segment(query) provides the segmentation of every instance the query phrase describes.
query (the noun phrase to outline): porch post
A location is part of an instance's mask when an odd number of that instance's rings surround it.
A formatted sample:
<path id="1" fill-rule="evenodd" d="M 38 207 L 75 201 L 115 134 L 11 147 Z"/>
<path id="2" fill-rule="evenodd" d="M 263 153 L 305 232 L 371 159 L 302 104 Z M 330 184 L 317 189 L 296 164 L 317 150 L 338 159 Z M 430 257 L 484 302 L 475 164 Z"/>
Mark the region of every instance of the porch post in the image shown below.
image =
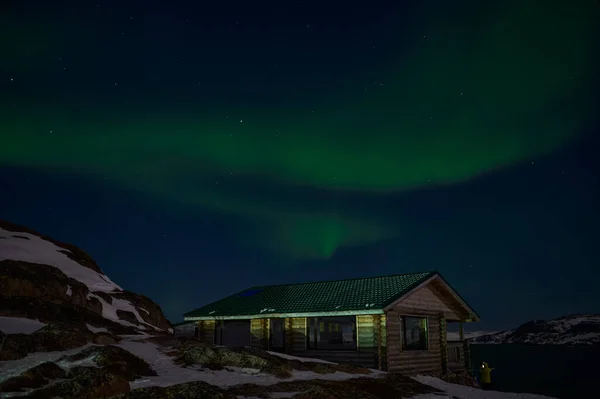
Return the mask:
<path id="1" fill-rule="evenodd" d="M 462 320 L 459 324 L 459 331 L 460 341 L 463 347 L 464 361 L 464 366 L 467 372 L 471 372 L 471 364 L 470 351 L 469 342 L 464 339 L 464 332 L 463 323 Z"/>
<path id="2" fill-rule="evenodd" d="M 448 370 L 448 364 L 447 341 L 447 323 L 444 314 L 440 313 L 439 319 L 440 327 L 441 362 L 442 372 L 443 374 L 447 374 Z"/>

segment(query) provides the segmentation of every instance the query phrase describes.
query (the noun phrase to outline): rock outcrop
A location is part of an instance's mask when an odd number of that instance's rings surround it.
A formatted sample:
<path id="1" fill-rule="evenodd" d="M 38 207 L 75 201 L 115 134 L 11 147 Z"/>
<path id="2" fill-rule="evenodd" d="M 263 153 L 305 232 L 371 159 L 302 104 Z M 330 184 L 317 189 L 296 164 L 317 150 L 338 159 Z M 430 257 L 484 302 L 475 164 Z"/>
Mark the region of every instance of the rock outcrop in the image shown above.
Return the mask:
<path id="1" fill-rule="evenodd" d="M 89 255 L 75 246 L 58 241 L 27 228 L 4 221 L 0 222 L 0 316 L 34 318 L 43 322 L 53 322 L 59 320 L 73 320 L 74 314 L 79 313 L 75 318 L 79 321 L 86 322 L 95 327 L 109 330 L 117 334 L 135 333 L 141 331 L 148 333 L 168 333 L 172 327 L 161 311 L 160 306 L 147 297 L 122 289 L 108 278 Z M 92 313 L 101 317 L 95 317 Z"/>

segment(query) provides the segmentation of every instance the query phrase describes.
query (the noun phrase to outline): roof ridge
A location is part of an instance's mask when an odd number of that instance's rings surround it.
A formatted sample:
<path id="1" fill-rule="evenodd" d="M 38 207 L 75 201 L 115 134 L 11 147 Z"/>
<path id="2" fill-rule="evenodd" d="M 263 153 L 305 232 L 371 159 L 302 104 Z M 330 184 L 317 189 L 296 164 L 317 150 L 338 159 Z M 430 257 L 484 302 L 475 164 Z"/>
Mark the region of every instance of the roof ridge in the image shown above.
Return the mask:
<path id="1" fill-rule="evenodd" d="M 423 274 L 430 275 L 439 274 L 439 272 L 435 270 L 430 270 L 428 271 L 419 272 L 401 273 L 388 275 L 378 276 L 365 277 L 349 278 L 334 280 L 324 280 L 308 282 L 291 283 L 256 286 L 249 287 L 237 293 L 239 293 L 254 289 L 262 289 L 270 287 L 277 287 L 299 285 L 327 283 L 350 281 L 366 280 L 380 278 L 385 278 L 401 276 L 405 276 L 419 274 Z"/>

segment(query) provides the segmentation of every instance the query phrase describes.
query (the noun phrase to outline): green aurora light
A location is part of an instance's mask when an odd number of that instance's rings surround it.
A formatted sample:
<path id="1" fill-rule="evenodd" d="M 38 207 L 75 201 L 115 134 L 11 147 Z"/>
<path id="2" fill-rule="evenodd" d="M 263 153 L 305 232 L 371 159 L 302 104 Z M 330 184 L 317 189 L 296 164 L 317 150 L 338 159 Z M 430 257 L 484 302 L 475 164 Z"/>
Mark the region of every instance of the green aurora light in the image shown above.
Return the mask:
<path id="1" fill-rule="evenodd" d="M 278 109 L 239 109 L 240 119 L 219 114 L 134 116 L 116 115 L 109 120 L 106 113 L 74 117 L 58 108 L 22 112 L 1 111 L 0 163 L 41 169 L 52 168 L 92 176 L 162 198 L 243 217 L 255 227 L 248 244 L 264 246 L 293 257 L 329 257 L 340 247 L 374 242 L 395 235 L 398 229 L 373 213 L 344 209 L 333 211 L 327 207 L 295 201 L 283 202 L 272 196 L 258 200 L 237 184 L 257 178 L 283 188 L 287 185 L 372 195 L 419 188 L 431 184 L 453 184 L 554 151 L 574 138 L 594 115 L 586 85 L 593 70 L 594 13 L 582 5 L 566 2 L 543 8 L 535 2 L 498 5 L 494 18 L 474 26 L 468 17 L 443 19 L 444 9 L 415 24 L 414 36 L 419 38 L 413 49 L 384 66 L 373 67 L 373 75 L 381 76 L 381 84 L 368 88 L 345 89 L 314 102 L 313 112 Z M 67 126 L 49 134 L 49 126 Z M 237 115 L 230 108 L 227 115 Z"/>

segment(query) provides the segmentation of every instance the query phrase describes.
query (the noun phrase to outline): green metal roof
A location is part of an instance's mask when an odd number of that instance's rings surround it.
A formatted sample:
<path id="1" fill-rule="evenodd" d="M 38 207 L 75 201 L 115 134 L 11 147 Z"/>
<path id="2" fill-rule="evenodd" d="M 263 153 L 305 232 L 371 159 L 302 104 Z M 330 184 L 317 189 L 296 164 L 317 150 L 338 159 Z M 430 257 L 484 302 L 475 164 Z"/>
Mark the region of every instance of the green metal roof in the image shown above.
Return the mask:
<path id="1" fill-rule="evenodd" d="M 186 320 L 201 318 L 211 319 L 224 318 L 242 318 L 242 316 L 256 316 L 265 317 L 269 315 L 320 314 L 325 313 L 374 314 L 381 313 L 384 308 L 423 282 L 437 273 L 433 272 L 422 272 L 387 276 L 293 284 L 252 287 L 200 308 L 184 314 Z"/>

